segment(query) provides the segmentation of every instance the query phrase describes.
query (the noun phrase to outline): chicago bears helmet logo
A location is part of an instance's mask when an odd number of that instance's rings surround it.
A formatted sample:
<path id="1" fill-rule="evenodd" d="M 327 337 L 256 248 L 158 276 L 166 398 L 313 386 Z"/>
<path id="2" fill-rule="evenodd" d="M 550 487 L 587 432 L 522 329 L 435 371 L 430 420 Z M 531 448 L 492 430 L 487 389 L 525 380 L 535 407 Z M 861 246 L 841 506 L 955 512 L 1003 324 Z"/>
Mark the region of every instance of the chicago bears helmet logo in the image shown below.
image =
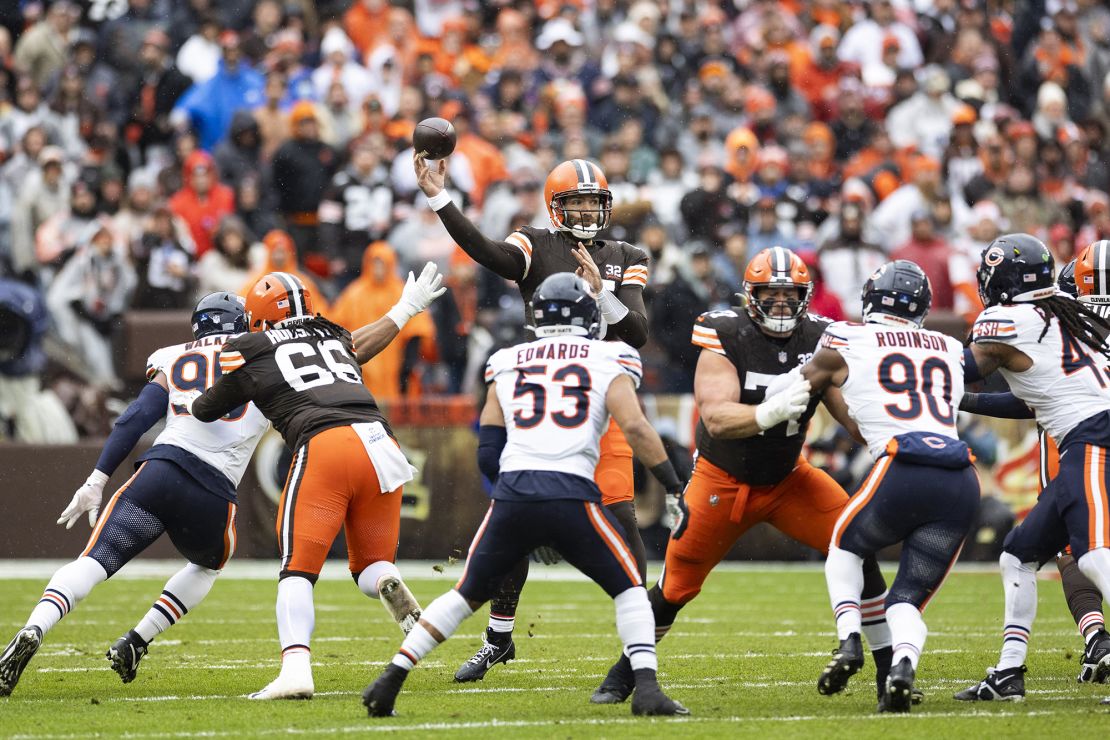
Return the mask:
<path id="1" fill-rule="evenodd" d="M 1004 258 L 1004 251 L 999 246 L 992 246 L 984 253 L 983 258 L 984 264 L 990 267 L 996 266 L 1002 262 Z"/>

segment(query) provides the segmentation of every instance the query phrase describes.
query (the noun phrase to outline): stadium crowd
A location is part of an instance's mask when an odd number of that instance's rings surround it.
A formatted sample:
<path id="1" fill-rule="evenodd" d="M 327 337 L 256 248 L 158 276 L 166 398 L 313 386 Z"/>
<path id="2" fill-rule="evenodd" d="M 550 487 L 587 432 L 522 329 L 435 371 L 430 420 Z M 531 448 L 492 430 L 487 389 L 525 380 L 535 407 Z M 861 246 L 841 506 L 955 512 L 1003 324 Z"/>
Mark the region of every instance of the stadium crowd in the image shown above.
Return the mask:
<path id="1" fill-rule="evenodd" d="M 407 272 L 432 259 L 447 273 L 448 295 L 367 369 L 366 382 L 379 398 L 470 392 L 491 348 L 520 334 L 524 310 L 514 286 L 479 267 L 456 247 L 416 186 L 410 139 L 417 120 L 434 115 L 454 121 L 459 143 L 449 162 L 451 193 L 487 234 L 498 239 L 521 225 L 547 225 L 543 178 L 562 159 L 591 158 L 602 166 L 615 199 L 609 236 L 641 246 L 652 256 L 647 297 L 653 345 L 644 353 L 647 391 L 690 392 L 697 353 L 689 331 L 699 313 L 732 304 L 749 257 L 772 244 L 795 249 L 820 278 L 811 309 L 835 319 L 858 315 L 860 286 L 878 265 L 891 258 L 913 259 L 932 282 L 934 313 L 968 321 L 980 311 L 974 276 L 981 249 L 1001 232 L 1027 231 L 1043 238 L 1061 265 L 1082 245 L 1110 236 L 1110 10 L 1096 0 L 505 0 L 329 0 L 94 0 L 84 3 L 23 1 L 3 4 L 0 31 L 0 368 L 9 401 L 0 405 L 5 420 L 58 364 L 81 381 L 60 396 L 76 421 L 87 394 L 126 395 L 117 367 L 123 327 L 130 309 L 185 309 L 211 290 L 242 291 L 270 269 L 298 273 L 333 320 L 355 328 L 395 303 Z"/>

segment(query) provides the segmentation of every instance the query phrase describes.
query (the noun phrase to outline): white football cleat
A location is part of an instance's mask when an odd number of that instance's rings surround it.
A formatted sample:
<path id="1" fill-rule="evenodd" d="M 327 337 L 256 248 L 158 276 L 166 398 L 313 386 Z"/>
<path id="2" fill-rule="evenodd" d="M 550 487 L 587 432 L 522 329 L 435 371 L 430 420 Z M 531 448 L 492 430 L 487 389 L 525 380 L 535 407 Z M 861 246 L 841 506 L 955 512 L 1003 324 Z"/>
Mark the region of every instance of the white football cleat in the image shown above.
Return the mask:
<path id="1" fill-rule="evenodd" d="M 292 676 L 283 672 L 273 681 L 262 689 L 249 695 L 250 700 L 305 700 L 312 699 L 314 692 L 314 685 L 311 675 Z"/>

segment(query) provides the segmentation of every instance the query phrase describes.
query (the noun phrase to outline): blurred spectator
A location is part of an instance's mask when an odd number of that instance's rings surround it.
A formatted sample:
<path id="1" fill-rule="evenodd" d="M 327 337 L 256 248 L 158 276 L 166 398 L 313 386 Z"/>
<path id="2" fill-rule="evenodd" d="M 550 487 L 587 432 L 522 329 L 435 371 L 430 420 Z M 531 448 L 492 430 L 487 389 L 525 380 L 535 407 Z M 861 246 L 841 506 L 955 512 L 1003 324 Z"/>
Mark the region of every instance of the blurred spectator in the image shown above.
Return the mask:
<path id="1" fill-rule="evenodd" d="M 77 251 L 52 281 L 47 297 L 47 302 L 60 337 L 80 359 L 92 383 L 110 389 L 119 389 L 120 383 L 114 365 L 113 337 L 136 284 L 136 276 L 121 245 L 115 243 L 108 220 L 102 219 L 89 224 L 81 238 Z"/>
<path id="2" fill-rule="evenodd" d="M 707 311 L 728 308 L 736 290 L 718 279 L 711 263 L 711 248 L 703 242 L 691 246 L 689 262 L 679 266 L 673 280 L 660 290 L 651 318 L 652 336 L 663 348 L 668 358 L 666 388 L 670 392 L 688 392 L 692 386 L 699 350 L 690 340 L 693 325 L 699 315 Z"/>
<path id="3" fill-rule="evenodd" d="M 1064 39 L 1055 23 L 1047 17 L 1042 19 L 1040 34 L 1036 42 L 1028 47 L 1019 69 L 1016 90 L 1016 100 L 1023 113 L 1027 116 L 1033 115 L 1035 103 L 1038 109 L 1042 106 L 1040 91 L 1045 83 L 1053 83 L 1063 96 L 1062 102 L 1066 113 L 1069 102 L 1073 117 L 1078 120 L 1085 118 L 1089 108 L 1090 86 L 1081 66 L 1083 56 L 1082 51 Z"/>
<path id="4" fill-rule="evenodd" d="M 359 104 L 374 91 L 375 87 L 371 73 L 354 59 L 355 47 L 340 28 L 333 27 L 325 34 L 321 43 L 320 52 L 325 62 L 313 73 L 312 78 L 316 99 L 321 100 L 327 99 L 332 84 L 338 81 L 343 87 L 349 100 Z"/>
<path id="5" fill-rule="evenodd" d="M 277 216 L 267 204 L 263 202 L 264 192 L 259 178 L 254 176 L 248 176 L 241 179 L 235 190 L 235 215 L 243 221 L 251 234 L 255 235 L 268 233 L 279 226 Z"/>
<path id="6" fill-rule="evenodd" d="M 237 186 L 241 179 L 248 176 L 259 177 L 262 165 L 260 127 L 254 116 L 250 111 L 243 109 L 235 112 L 231 121 L 228 138 L 217 146 L 213 156 L 219 180 L 233 188 Z"/>
<path id="7" fill-rule="evenodd" d="M 170 122 L 170 114 L 179 98 L 191 84 L 190 79 L 174 66 L 169 55 L 170 37 L 161 29 L 153 29 L 147 33 L 140 48 L 139 63 L 134 71 L 121 78 L 118 94 L 125 117 L 125 138 L 145 152 L 151 147 L 168 148 L 173 135 L 173 128 Z"/>
<path id="8" fill-rule="evenodd" d="M 1012 167 L 1002 189 L 996 199 L 1002 214 L 1009 222 L 1013 231 L 1045 235 L 1048 225 L 1062 221 L 1065 215 L 1057 204 L 1039 196 L 1034 171 L 1028 164 L 1018 162 Z"/>
<path id="9" fill-rule="evenodd" d="M 45 133 L 48 143 L 69 148 L 77 146 L 75 141 L 65 135 L 64 123 L 59 115 L 50 109 L 47 103 L 43 100 L 40 86 L 29 76 L 24 75 L 18 77 L 15 81 L 13 106 L 7 109 L 0 119 L 0 133 L 9 141 L 20 141 L 31 128 L 39 128 Z"/>
<path id="10" fill-rule="evenodd" d="M 813 284 L 813 288 L 808 308 L 809 312 L 824 317 L 833 321 L 844 321 L 847 317 L 845 310 L 836 294 L 831 291 L 821 271 L 818 256 L 814 250 L 806 249 L 797 251 L 798 255 L 806 265 L 809 270 Z"/>
<path id="11" fill-rule="evenodd" d="M 70 190 L 63 176 L 64 155 L 59 147 L 50 146 L 43 148 L 39 155 L 40 172 L 35 175 L 28 175 L 19 186 L 12 215 L 12 244 L 11 265 L 15 273 L 19 274 L 36 266 L 35 236 L 39 228 L 53 216 L 68 209 Z"/>
<path id="12" fill-rule="evenodd" d="M 869 17 L 855 21 L 845 34 L 838 49 L 838 55 L 843 60 L 856 63 L 867 72 L 868 67 L 882 65 L 882 48 L 887 39 L 895 40 L 898 50 L 896 62 L 900 68 L 916 68 L 922 64 L 923 57 L 917 37 L 913 30 L 896 18 L 892 0 L 872 0 L 866 4 Z"/>
<path id="13" fill-rule="evenodd" d="M 151 309 L 184 309 L 192 305 L 194 278 L 192 271 L 193 254 L 191 250 L 192 242 L 183 243 L 178 239 L 174 215 L 166 206 L 159 206 L 147 219 L 146 228 L 131 252 L 136 267 L 139 273 L 138 287 L 134 303 L 135 307 Z"/>
<path id="14" fill-rule="evenodd" d="M 211 156 L 202 151 L 195 151 L 186 158 L 183 167 L 183 187 L 169 199 L 168 204 L 171 211 L 186 222 L 196 246 L 196 257 L 201 257 L 212 247 L 212 237 L 222 218 L 234 211 L 234 195 L 232 190 L 220 182 Z"/>
<path id="15" fill-rule="evenodd" d="M 896 147 L 914 147 L 926 155 L 938 158 L 942 155 L 952 127 L 952 116 L 961 104 L 949 92 L 949 77 L 941 67 L 932 67 L 925 70 L 922 89 L 907 100 L 893 107 L 888 113 L 886 125 L 892 141 Z"/>
<path id="16" fill-rule="evenodd" d="M 479 297 L 478 278 L 480 268 L 462 249 L 456 249 L 451 259 L 449 271 L 444 281 L 448 291 L 433 304 L 430 312 L 435 323 L 435 336 L 439 361 L 446 365 L 447 379 L 446 393 L 459 393 L 463 391 L 465 375 L 470 359 L 471 336 L 477 322 Z"/>
<path id="17" fill-rule="evenodd" d="M 293 136 L 278 148 L 272 162 L 272 185 L 278 209 L 285 221 L 286 227 L 307 265 L 313 261 L 312 271 L 326 277 L 331 271 L 327 263 L 329 255 L 322 253 L 318 238 L 319 215 L 318 210 L 324 193 L 337 167 L 339 160 L 337 153 L 319 139 L 318 123 L 313 104 L 307 101 L 299 101 L 290 112 L 290 126 Z"/>
<path id="18" fill-rule="evenodd" d="M 329 307 L 328 296 L 321 291 L 315 279 L 310 274 L 298 268 L 298 258 L 296 246 L 289 234 L 281 230 L 274 230 L 267 233 L 262 240 L 263 247 L 261 264 L 247 279 L 237 292 L 245 297 L 253 286 L 269 272 L 286 272 L 299 277 L 312 296 L 315 311 L 329 316 Z"/>
<path id="19" fill-rule="evenodd" d="M 950 266 L 954 253 L 949 244 L 936 234 L 935 223 L 931 212 L 922 209 L 914 212 L 911 217 L 911 239 L 891 253 L 891 260 L 904 259 L 917 263 L 929 278 L 932 294 L 932 311 L 952 311 L 955 305 Z"/>
<path id="20" fill-rule="evenodd" d="M 288 75 L 283 71 L 276 69 L 268 71 L 265 79 L 262 104 L 253 109 L 253 115 L 259 124 L 261 141 L 261 161 L 269 161 L 278 148 L 290 137 L 289 115 L 284 106 L 284 102 L 288 88 Z"/>
<path id="21" fill-rule="evenodd" d="M 703 241 L 713 244 L 722 244 L 724 238 L 723 227 L 737 219 L 740 208 L 724 189 L 724 175 L 718 163 L 709 159 L 699 162 L 699 186 L 682 197 L 680 208 L 690 239 Z"/>
<path id="22" fill-rule="evenodd" d="M 879 246 L 888 251 L 892 250 L 906 241 L 910 236 L 912 214 L 918 211 L 931 209 L 932 202 L 940 196 L 940 164 L 936 159 L 925 156 L 916 156 L 909 163 L 910 181 L 889 194 L 879 205 L 872 214 L 869 222 Z"/>
<path id="23" fill-rule="evenodd" d="M 252 275 L 251 255 L 253 250 L 252 236 L 242 221 L 236 215 L 227 215 L 221 221 L 213 240 L 213 247 L 199 259 L 196 268 L 197 285 L 195 295 L 196 299 L 213 292 L 223 291 L 237 293 Z"/>
<path id="24" fill-rule="evenodd" d="M 55 0 L 49 7 L 44 16 L 20 36 L 14 51 L 15 62 L 29 74 L 37 87 L 41 90 L 52 77 L 66 64 L 69 47 L 69 38 L 75 21 L 80 15 L 79 7 L 67 0 Z"/>
<path id="25" fill-rule="evenodd" d="M 395 253 L 386 242 L 378 241 L 366 247 L 360 276 L 341 293 L 327 316 L 351 331 L 381 318 L 400 297 L 405 284 L 398 273 Z M 421 354 L 421 344 L 435 341 L 435 328 L 430 313 L 424 312 L 413 318 L 402 328 L 398 337 L 363 367 L 364 382 L 375 398 L 389 402 L 413 393 L 413 373 Z"/>
<path id="26" fill-rule="evenodd" d="M 839 229 L 837 235 L 822 245 L 817 254 L 818 265 L 827 287 L 838 299 L 847 316 L 854 320 L 860 319 L 860 290 L 868 278 L 883 264 L 888 261 L 885 253 L 880 247 L 864 240 L 864 210 L 860 203 L 849 201 L 842 205 L 839 216 Z"/>
<path id="27" fill-rule="evenodd" d="M 343 24 L 347 34 L 354 45 L 363 56 L 377 45 L 384 34 L 390 6 L 387 0 L 355 0 L 343 18 Z"/>
<path id="28" fill-rule="evenodd" d="M 227 134 L 234 113 L 241 108 L 249 109 L 259 106 L 263 99 L 264 80 L 261 75 L 250 67 L 241 57 L 238 36 L 234 31 L 223 31 L 219 37 L 222 56 L 215 74 L 208 80 L 195 84 L 184 93 L 175 106 L 170 119 L 197 131 L 199 146 L 206 151 L 213 151 Z"/>
<path id="29" fill-rule="evenodd" d="M 71 184 L 67 206 L 57 211 L 43 222 L 35 232 L 35 254 L 39 264 L 48 268 L 46 274 L 50 275 L 65 263 L 83 242 L 89 239 L 89 230 L 98 216 L 97 197 L 97 178 L 94 171 L 86 170 Z"/>
<path id="30" fill-rule="evenodd" d="M 213 12 L 202 16 L 196 32 L 181 45 L 176 58 L 176 66 L 197 85 L 206 82 L 217 74 L 221 55 L 219 39 L 220 33 L 220 21 Z"/>
<path id="31" fill-rule="evenodd" d="M 648 286 L 648 293 L 654 293 L 656 287 L 668 284 L 675 278 L 676 271 L 687 259 L 686 254 L 669 237 L 666 227 L 653 215 L 649 215 L 640 226 L 639 237 L 639 245 L 648 253 L 650 260 L 650 272 L 652 279 Z"/>
<path id="32" fill-rule="evenodd" d="M 646 197 L 652 201 L 654 213 L 671 234 L 679 233 L 682 221 L 681 206 L 682 198 L 698 186 L 698 175 L 691 169 L 686 167 L 682 154 L 676 149 L 664 149 L 659 154 L 658 165 L 648 174 L 644 191 Z"/>
<path id="33" fill-rule="evenodd" d="M 854 70 L 855 66 L 838 58 L 837 51 L 840 35 L 836 27 L 827 25 L 819 25 L 810 33 L 810 49 L 803 62 L 794 64 L 791 74 L 792 83 L 808 102 L 816 119 L 823 121 L 833 120 L 837 107 L 837 101 L 841 80 Z"/>
<path id="34" fill-rule="evenodd" d="M 343 263 L 342 273 L 353 279 L 367 244 L 381 240 L 387 235 L 392 222 L 394 201 L 387 170 L 381 162 L 378 146 L 371 137 L 363 137 L 352 144 L 350 164 L 334 175 L 319 205 L 319 240 L 325 251 Z"/>
<path id="35" fill-rule="evenodd" d="M 866 116 L 862 91 L 859 82 L 853 78 L 846 78 L 841 82 L 839 100 L 839 113 L 834 119 L 831 126 L 836 143 L 836 160 L 842 162 L 848 161 L 872 141 L 877 129 L 875 123 Z"/>
<path id="36" fill-rule="evenodd" d="M 781 228 L 777 211 L 777 201 L 772 195 L 765 195 L 760 197 L 754 208 L 754 214 L 748 226 L 749 251 L 753 256 L 764 249 L 774 246 L 791 246 L 789 237 Z"/>

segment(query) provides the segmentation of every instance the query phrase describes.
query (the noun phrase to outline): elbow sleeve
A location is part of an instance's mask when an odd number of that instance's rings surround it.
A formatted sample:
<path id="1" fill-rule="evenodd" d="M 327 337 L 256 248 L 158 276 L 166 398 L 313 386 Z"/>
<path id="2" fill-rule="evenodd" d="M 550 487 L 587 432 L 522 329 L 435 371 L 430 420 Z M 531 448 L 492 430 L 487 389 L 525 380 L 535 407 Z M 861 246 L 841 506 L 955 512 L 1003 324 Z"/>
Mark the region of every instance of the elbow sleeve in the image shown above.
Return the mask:
<path id="1" fill-rule="evenodd" d="M 964 379 L 965 383 L 973 383 L 981 381 L 983 378 L 971 349 L 969 347 L 964 350 L 963 356 L 964 364 Z"/>
<path id="2" fill-rule="evenodd" d="M 110 476 L 130 453 L 144 433 L 165 416 L 168 400 L 168 391 L 156 383 L 149 383 L 143 388 L 138 397 L 118 418 L 97 462 L 96 469 Z"/>
<path id="3" fill-rule="evenodd" d="M 492 483 L 496 483 L 499 473 L 500 458 L 507 440 L 507 431 L 505 427 L 484 425 L 479 428 L 478 462 L 479 468 L 483 475 Z"/>

